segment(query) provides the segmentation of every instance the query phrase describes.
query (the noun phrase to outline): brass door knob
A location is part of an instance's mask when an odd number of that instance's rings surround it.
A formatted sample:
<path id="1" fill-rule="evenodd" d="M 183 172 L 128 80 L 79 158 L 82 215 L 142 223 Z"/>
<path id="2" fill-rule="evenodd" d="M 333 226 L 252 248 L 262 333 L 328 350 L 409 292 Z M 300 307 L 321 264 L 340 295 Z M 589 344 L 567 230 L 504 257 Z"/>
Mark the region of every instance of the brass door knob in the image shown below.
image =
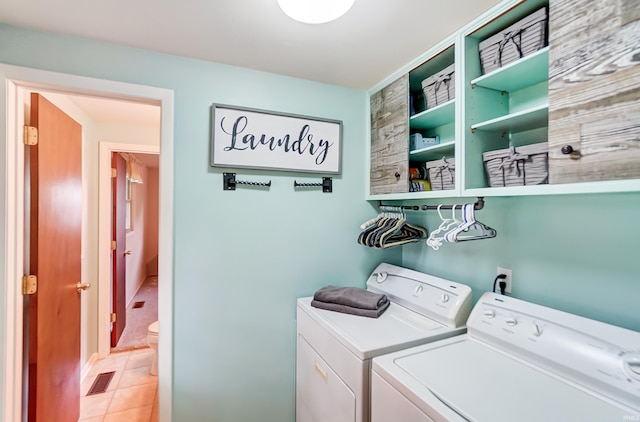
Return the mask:
<path id="1" fill-rule="evenodd" d="M 90 287 L 91 286 L 90 283 L 84 283 L 78 282 L 76 286 L 77 291 L 80 292 L 84 290 L 88 290 Z"/>

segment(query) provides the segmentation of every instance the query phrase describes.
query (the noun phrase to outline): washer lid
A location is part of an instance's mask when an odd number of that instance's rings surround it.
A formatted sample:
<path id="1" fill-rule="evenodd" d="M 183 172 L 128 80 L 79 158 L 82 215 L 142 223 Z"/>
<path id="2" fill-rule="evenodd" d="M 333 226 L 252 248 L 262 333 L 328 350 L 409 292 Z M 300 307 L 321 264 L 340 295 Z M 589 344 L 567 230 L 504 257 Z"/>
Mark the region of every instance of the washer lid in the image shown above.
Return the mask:
<path id="1" fill-rule="evenodd" d="M 535 422 L 558 420 L 587 420 L 609 421 L 623 420 L 630 415 L 630 410 L 616 404 L 538 368 L 531 366 L 516 358 L 493 349 L 464 335 L 459 341 L 445 341 L 424 346 L 420 352 L 403 351 L 396 354 L 393 360 L 386 360 L 383 364 L 387 373 L 393 375 L 399 369 L 413 379 L 413 393 L 425 400 L 438 400 L 468 420 L 475 421 L 510 422 L 514 420 Z M 391 361 L 397 368 L 390 368 Z"/>
<path id="2" fill-rule="evenodd" d="M 316 308 L 310 305 L 312 297 L 298 299 L 298 307 L 324 328 L 361 360 L 367 359 L 382 354 L 444 338 L 464 332 L 465 328 L 451 328 L 407 309 L 392 302 L 387 310 L 379 318 L 370 318 Z"/>

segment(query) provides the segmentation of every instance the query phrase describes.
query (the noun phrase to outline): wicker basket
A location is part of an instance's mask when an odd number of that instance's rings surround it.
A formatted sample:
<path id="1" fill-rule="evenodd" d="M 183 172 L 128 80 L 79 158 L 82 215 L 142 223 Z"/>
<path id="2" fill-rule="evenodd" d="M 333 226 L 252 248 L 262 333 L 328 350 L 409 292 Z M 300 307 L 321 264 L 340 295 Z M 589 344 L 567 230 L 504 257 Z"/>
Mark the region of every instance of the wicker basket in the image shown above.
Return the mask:
<path id="1" fill-rule="evenodd" d="M 455 98 L 455 64 L 452 64 L 438 73 L 427 78 L 422 81 L 422 86 L 424 94 L 426 107 L 427 109 L 432 108 L 445 103 Z"/>
<path id="2" fill-rule="evenodd" d="M 483 159 L 488 182 L 490 187 L 518 186 L 527 185 L 535 185 L 548 183 L 548 147 L 546 142 L 543 143 L 533 144 L 520 147 L 513 147 L 506 149 L 491 151 L 483 153 Z"/>
<path id="3" fill-rule="evenodd" d="M 426 166 L 432 190 L 449 190 L 455 188 L 455 163 L 453 158 L 444 158 L 440 160 L 430 161 L 426 162 Z"/>
<path id="4" fill-rule="evenodd" d="M 548 38 L 547 23 L 548 17 L 547 8 L 543 7 L 498 33 L 480 42 L 478 47 L 479 51 L 483 74 L 488 73 L 505 65 L 535 52 L 548 45 Z"/>

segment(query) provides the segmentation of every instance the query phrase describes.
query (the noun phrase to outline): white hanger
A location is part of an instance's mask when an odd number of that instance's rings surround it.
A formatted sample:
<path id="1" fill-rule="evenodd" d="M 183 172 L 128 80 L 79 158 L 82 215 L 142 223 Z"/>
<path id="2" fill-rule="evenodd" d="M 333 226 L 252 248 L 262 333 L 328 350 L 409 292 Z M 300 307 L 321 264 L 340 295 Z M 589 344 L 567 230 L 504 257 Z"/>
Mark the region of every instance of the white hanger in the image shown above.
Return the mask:
<path id="1" fill-rule="evenodd" d="M 456 227 L 446 233 L 444 237 L 446 241 L 451 242 L 456 242 L 458 234 L 465 230 L 468 230 L 471 225 L 476 221 L 473 215 L 473 210 L 474 204 L 464 204 L 462 210 L 463 221 Z M 469 212 L 469 205 L 471 205 L 471 212 Z"/>
<path id="2" fill-rule="evenodd" d="M 445 236 L 445 240 L 449 242 L 455 242 L 491 238 L 496 236 L 497 232 L 493 229 L 480 222 L 475 219 L 475 204 L 465 204 L 463 207 L 463 221 L 460 225 L 449 232 Z M 474 230 L 478 233 L 468 235 L 464 235 L 461 233 L 468 233 L 470 230 Z"/>
<path id="3" fill-rule="evenodd" d="M 426 242 L 428 246 L 437 251 L 442 244 L 446 234 L 441 237 L 437 237 L 436 235 L 443 232 L 447 232 L 449 230 L 453 227 L 462 223 L 456 219 L 455 212 L 457 205 L 452 205 L 452 218 L 446 220 L 442 215 L 440 209 L 442 205 L 438 205 L 438 213 L 442 221 L 440 225 L 436 230 L 431 232 Z"/>

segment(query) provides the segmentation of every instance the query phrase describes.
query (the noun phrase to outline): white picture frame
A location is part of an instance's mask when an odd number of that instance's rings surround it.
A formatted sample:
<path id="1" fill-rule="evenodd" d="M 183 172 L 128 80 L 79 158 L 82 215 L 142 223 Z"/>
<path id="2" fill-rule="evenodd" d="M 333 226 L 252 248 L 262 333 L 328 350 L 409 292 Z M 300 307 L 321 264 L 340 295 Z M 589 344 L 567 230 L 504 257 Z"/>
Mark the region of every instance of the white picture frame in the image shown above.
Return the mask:
<path id="1" fill-rule="evenodd" d="M 265 169 L 287 171 L 332 174 L 341 174 L 342 121 L 219 104 L 213 104 L 211 108 L 211 137 L 210 166 L 217 167 Z"/>

